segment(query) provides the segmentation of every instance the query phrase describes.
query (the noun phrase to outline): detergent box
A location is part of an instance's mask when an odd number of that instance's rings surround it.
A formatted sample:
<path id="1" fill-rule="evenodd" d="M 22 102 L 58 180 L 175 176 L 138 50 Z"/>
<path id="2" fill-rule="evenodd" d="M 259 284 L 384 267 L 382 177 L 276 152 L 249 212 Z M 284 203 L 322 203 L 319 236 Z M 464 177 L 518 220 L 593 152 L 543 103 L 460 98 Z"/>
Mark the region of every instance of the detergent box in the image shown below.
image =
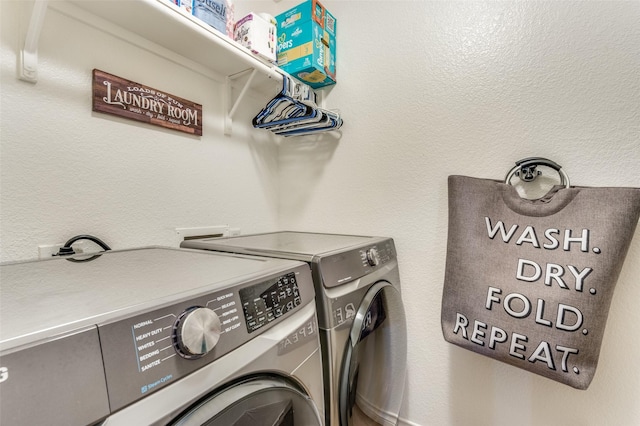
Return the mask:
<path id="1" fill-rule="evenodd" d="M 280 67 L 294 77 L 314 88 L 318 88 L 336 83 L 336 18 L 317 0 L 308 0 L 281 14 L 276 16 L 278 40 L 277 49 L 277 62 Z"/>

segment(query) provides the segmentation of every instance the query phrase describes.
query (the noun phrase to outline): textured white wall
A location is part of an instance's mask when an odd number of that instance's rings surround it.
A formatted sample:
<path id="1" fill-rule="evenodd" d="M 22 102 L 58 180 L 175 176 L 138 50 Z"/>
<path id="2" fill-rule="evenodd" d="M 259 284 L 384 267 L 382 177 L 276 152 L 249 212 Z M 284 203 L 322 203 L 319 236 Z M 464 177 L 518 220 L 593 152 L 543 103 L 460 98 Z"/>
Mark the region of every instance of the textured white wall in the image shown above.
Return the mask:
<path id="1" fill-rule="evenodd" d="M 220 77 L 201 69 L 194 70 L 159 56 L 163 52 L 150 45 L 144 50 L 126 40 L 136 40 L 131 34 L 116 31 L 117 38 L 68 17 L 49 7 L 39 43 L 39 80 L 35 85 L 16 79 L 16 53 L 30 15 L 31 2 L 2 1 L 1 78 L 1 259 L 10 260 L 37 257 L 37 245 L 62 243 L 74 235 L 87 233 L 100 237 L 114 249 L 153 244 L 174 245 L 176 227 L 195 227 L 227 224 L 247 232 L 271 230 L 276 226 L 278 204 L 277 147 L 260 133 L 250 129 L 250 119 L 260 108 L 260 103 L 243 103 L 237 114 L 233 137 L 223 136 L 222 87 L 215 79 Z M 201 104 L 203 108 L 203 137 L 198 137 L 93 112 L 91 81 L 93 67 Z"/>
<path id="2" fill-rule="evenodd" d="M 447 230 L 447 175 L 456 174 L 502 179 L 518 159 L 534 155 L 549 158 L 563 165 L 575 185 L 640 187 L 640 2 L 383 2 L 325 1 L 338 20 L 338 84 L 329 97 L 330 105 L 339 107 L 345 117 L 344 134 L 339 143 L 285 143 L 281 149 L 281 221 L 287 228 L 393 236 L 399 251 L 403 292 L 409 321 L 409 376 L 403 418 L 407 423 L 422 425 L 640 425 L 640 371 L 636 357 L 640 347 L 640 285 L 640 232 L 638 228 L 615 292 L 597 374 L 588 391 L 579 391 L 446 344 L 440 332 L 440 308 Z"/>
<path id="3" fill-rule="evenodd" d="M 636 234 L 615 292 L 597 374 L 588 391 L 578 391 L 445 344 L 440 333 L 440 303 L 445 257 L 447 221 L 446 177 L 451 173 L 501 179 L 516 160 L 533 155 L 548 157 L 563 165 L 575 185 L 640 186 L 640 54 L 640 6 L 639 2 L 520 2 L 324 1 L 339 19 L 338 84 L 329 94 L 326 105 L 340 108 L 346 120 L 342 139 L 322 138 L 287 140 L 277 145 L 247 127 L 235 126 L 233 138 L 222 137 L 220 86 L 212 79 L 52 12 L 48 15 L 42 36 L 40 80 L 35 86 L 14 79 L 19 22 L 10 3 L 1 1 L 1 193 L 0 254 L 3 261 L 35 256 L 35 246 L 85 232 L 101 236 L 115 247 L 173 243 L 173 227 L 229 223 L 247 233 L 281 228 L 393 236 L 399 249 L 403 290 L 409 322 L 409 375 L 402 422 L 415 425 L 640 425 L 640 375 L 637 365 L 640 329 L 640 285 L 640 229 Z M 200 139 L 91 113 L 90 69 L 98 68 L 204 104 L 205 136 Z M 236 9 L 276 12 L 297 2 L 237 2 Z M 255 104 L 245 106 L 236 121 L 249 120 Z"/>

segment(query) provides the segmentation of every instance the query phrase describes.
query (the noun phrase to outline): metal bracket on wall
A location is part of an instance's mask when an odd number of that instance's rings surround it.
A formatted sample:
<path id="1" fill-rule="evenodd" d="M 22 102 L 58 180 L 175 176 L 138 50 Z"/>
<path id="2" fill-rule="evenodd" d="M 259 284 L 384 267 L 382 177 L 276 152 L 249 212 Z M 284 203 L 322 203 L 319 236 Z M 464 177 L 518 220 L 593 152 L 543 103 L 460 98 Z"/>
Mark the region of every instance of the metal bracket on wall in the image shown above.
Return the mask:
<path id="1" fill-rule="evenodd" d="M 28 28 L 25 37 L 24 45 L 18 56 L 18 77 L 22 80 L 33 83 L 37 83 L 38 73 L 38 45 L 40 35 L 47 9 L 48 4 L 48 0 L 35 0 L 33 6 Z"/>
<path id="2" fill-rule="evenodd" d="M 224 135 L 232 135 L 232 126 L 233 118 L 238 106 L 246 94 L 257 72 L 257 68 L 250 68 L 238 73 L 226 77 L 226 83 L 224 100 L 225 112 L 226 112 L 224 126 Z M 249 73 L 251 73 L 239 93 L 237 99 L 233 102 L 232 89 L 232 83 L 237 79 Z"/>

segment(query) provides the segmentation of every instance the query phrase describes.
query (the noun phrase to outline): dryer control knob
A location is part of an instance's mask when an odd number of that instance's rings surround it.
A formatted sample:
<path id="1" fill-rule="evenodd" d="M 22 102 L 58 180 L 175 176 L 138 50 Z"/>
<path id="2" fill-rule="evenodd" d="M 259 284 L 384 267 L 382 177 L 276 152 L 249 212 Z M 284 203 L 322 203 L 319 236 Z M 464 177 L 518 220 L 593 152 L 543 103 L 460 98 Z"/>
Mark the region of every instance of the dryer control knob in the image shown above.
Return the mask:
<path id="1" fill-rule="evenodd" d="M 366 252 L 366 256 L 368 264 L 371 266 L 377 266 L 380 262 L 380 257 L 378 252 L 376 248 L 371 248 Z"/>
<path id="2" fill-rule="evenodd" d="M 173 341 L 175 347 L 178 354 L 187 359 L 194 359 L 202 357 L 212 350 L 219 341 L 221 329 L 221 323 L 219 317 L 213 310 L 203 307 L 194 307 L 185 311 L 177 320 L 174 326 Z"/>

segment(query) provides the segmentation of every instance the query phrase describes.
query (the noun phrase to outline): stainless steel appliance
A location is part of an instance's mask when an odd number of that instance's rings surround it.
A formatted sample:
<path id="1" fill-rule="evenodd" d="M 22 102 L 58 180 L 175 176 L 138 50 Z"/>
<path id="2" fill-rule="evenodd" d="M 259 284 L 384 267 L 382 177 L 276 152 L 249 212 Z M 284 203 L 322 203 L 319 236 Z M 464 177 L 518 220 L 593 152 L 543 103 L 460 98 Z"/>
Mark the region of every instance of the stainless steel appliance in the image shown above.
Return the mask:
<path id="1" fill-rule="evenodd" d="M 0 372 L 0 424 L 7 425 L 209 425 L 320 425 L 324 423 L 321 360 L 313 286 L 309 266 L 300 262 L 179 249 L 155 247 L 107 252 L 86 263 L 81 258 L 9 263 L 0 266 Z"/>
<path id="2" fill-rule="evenodd" d="M 296 232 L 278 232 L 235 237 L 194 239 L 181 243 L 185 247 L 304 261 L 311 266 L 315 286 L 325 378 L 325 409 L 327 424 L 342 426 L 364 424 L 396 425 L 398 419 L 404 389 L 406 365 L 406 321 L 400 291 L 400 281 L 396 249 L 392 238 Z"/>

